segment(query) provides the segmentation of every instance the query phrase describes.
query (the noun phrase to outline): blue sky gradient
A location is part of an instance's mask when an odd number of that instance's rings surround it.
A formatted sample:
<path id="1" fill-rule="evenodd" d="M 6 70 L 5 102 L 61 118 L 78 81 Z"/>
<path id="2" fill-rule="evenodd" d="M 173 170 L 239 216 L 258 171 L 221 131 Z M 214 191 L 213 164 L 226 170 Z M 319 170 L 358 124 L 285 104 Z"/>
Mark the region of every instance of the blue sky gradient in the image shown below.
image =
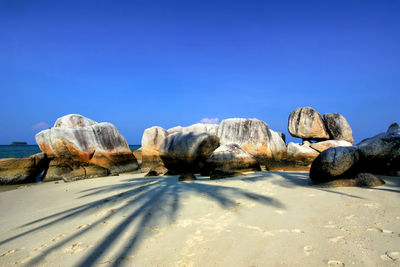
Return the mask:
<path id="1" fill-rule="evenodd" d="M 287 134 L 287 120 L 291 111 L 301 106 L 310 106 L 322 113 L 338 112 L 345 116 L 352 127 L 356 142 L 386 130 L 391 122 L 399 122 L 400 106 L 400 1 L 369 1 L 363 0 L 327 1 L 85 1 L 0 0 L 0 84 L 1 92 L 0 117 L 1 121 L 0 144 L 8 144 L 14 141 L 25 141 L 35 145 L 34 136 L 40 129 L 53 124 L 57 118 L 70 113 L 78 113 L 97 121 L 108 121 L 114 124 L 131 144 L 139 144 L 144 129 L 156 125 L 168 128 L 178 125 L 186 126 L 207 118 L 223 119 L 233 117 L 256 118 L 263 120 L 273 129 Z"/>

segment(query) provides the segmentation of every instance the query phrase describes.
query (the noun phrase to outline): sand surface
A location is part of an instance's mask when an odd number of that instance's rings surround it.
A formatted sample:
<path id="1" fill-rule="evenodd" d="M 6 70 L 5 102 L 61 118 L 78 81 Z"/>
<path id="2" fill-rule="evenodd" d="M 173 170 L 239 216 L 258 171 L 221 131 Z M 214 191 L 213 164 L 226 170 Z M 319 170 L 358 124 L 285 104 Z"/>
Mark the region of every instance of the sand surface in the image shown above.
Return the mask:
<path id="1" fill-rule="evenodd" d="M 14 190 L 0 192 L 0 266 L 10 266 L 17 264 L 28 266 L 250 266 L 400 266 L 400 177 L 381 176 L 387 184 L 377 188 L 325 188 L 309 185 L 308 173 L 298 172 L 259 172 L 240 177 L 211 181 L 204 176 L 193 182 L 178 182 L 177 176 L 154 178 L 144 178 L 142 174 L 130 174 L 65 183 L 61 181 L 19 187 Z"/>

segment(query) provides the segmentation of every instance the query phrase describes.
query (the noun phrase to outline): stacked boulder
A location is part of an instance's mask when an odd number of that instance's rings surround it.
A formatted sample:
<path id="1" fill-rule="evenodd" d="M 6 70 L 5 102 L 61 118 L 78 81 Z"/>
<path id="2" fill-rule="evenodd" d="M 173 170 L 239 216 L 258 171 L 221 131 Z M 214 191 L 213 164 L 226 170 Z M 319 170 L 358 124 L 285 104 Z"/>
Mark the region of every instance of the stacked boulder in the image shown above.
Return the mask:
<path id="1" fill-rule="evenodd" d="M 383 181 L 370 173 L 376 174 L 397 175 L 400 170 L 400 129 L 397 123 L 393 123 L 386 132 L 364 140 L 353 147 L 340 147 L 327 149 L 319 155 L 312 164 L 310 171 L 310 177 L 314 183 L 339 183 L 346 185 L 375 186 L 383 184 Z"/>
<path id="2" fill-rule="evenodd" d="M 79 114 L 71 114 L 60 118 L 55 122 L 54 127 L 40 132 L 35 137 L 36 141 L 41 149 L 51 160 L 45 178 L 46 181 L 63 179 L 66 180 L 72 180 L 103 176 L 136 170 L 138 169 L 138 164 L 125 139 L 112 123 L 98 123 Z"/>
<path id="3" fill-rule="evenodd" d="M 172 173 L 200 172 L 205 173 L 209 173 L 215 170 L 221 171 L 221 163 L 225 172 L 247 169 L 251 165 L 251 170 L 260 170 L 260 163 L 268 166 L 270 162 L 277 162 L 286 159 L 286 146 L 283 134 L 271 130 L 265 122 L 257 119 L 232 118 L 224 120 L 219 124 L 202 124 L 200 123 L 185 127 L 178 126 L 167 130 L 157 126 L 149 128 L 145 130 L 142 138 L 142 171 L 147 172 L 152 171 L 161 165 L 166 167 Z M 219 164 L 214 164 L 217 160 Z"/>
<path id="4" fill-rule="evenodd" d="M 329 113 L 324 115 L 324 117 L 314 109 L 310 107 L 302 107 L 291 112 L 288 121 L 288 129 L 290 134 L 294 137 L 302 138 L 303 140 L 302 144 L 298 144 L 292 142 L 288 144 L 287 153 L 287 161 L 294 165 L 308 167 L 321 152 L 331 147 L 345 147 L 352 146 L 353 140 L 352 131 L 350 126 L 346 119 L 341 115 L 337 113 Z"/>

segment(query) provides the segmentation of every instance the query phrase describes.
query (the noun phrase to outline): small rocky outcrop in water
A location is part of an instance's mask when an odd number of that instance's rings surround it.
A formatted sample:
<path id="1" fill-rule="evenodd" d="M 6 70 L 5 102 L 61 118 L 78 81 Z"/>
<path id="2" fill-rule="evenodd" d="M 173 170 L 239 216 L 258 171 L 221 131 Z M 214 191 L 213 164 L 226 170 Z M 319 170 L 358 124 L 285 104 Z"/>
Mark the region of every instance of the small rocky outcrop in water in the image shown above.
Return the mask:
<path id="1" fill-rule="evenodd" d="M 205 165 L 202 171 L 202 175 L 210 175 L 210 173 L 214 173 L 217 171 L 225 172 L 242 171 L 261 171 L 260 165 L 256 158 L 242 149 L 239 145 L 235 144 L 225 144 L 217 148 L 207 160 Z"/>
<path id="2" fill-rule="evenodd" d="M 0 184 L 14 184 L 35 182 L 35 180 L 38 176 L 47 171 L 49 164 L 49 159 L 45 153 L 39 153 L 26 158 L 14 158 L 0 159 Z"/>
<path id="3" fill-rule="evenodd" d="M 77 114 L 71 114 L 58 119 L 53 128 L 39 132 L 35 137 L 37 143 L 42 151 L 52 158 L 45 180 L 52 180 L 65 179 L 70 180 L 102 176 L 136 170 L 138 166 L 137 162 L 130 149 L 125 139 L 111 123 L 97 123 L 94 121 Z"/>

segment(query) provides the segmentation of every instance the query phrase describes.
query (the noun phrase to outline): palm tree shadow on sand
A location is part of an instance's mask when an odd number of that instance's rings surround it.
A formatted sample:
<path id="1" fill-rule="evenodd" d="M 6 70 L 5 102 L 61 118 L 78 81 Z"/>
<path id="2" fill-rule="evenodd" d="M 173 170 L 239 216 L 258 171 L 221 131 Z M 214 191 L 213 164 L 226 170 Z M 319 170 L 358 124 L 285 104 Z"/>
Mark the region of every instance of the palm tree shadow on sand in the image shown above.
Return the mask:
<path id="1" fill-rule="evenodd" d="M 118 206 L 118 209 L 101 216 L 88 226 L 70 235 L 41 251 L 41 253 L 30 260 L 28 265 L 39 264 L 46 256 L 91 231 L 97 231 L 96 227 L 102 224 L 105 220 L 109 220 L 118 216 L 123 218 L 116 226 L 101 237 L 77 266 L 92 266 L 98 263 L 99 259 L 103 256 L 115 245 L 117 241 L 121 242 L 121 236 L 129 231 L 129 237 L 123 247 L 110 263 L 118 265 L 119 261 L 131 254 L 137 249 L 141 241 L 150 235 L 149 227 L 161 221 L 165 221 L 172 224 L 175 220 L 185 198 L 190 195 L 200 195 L 216 203 L 226 210 L 235 207 L 237 198 L 244 198 L 265 205 L 284 208 L 283 204 L 274 198 L 250 192 L 243 189 L 223 185 L 204 183 L 205 179 L 200 179 L 194 182 L 177 182 L 177 176 L 169 176 L 160 178 L 136 178 L 124 180 L 119 184 L 94 188 L 79 192 L 82 198 L 107 193 L 112 195 L 66 210 L 32 221 L 18 227 L 19 230 L 27 228 L 30 229 L 0 242 L 2 245 L 19 238 L 26 237 L 30 234 L 48 228 L 64 221 L 84 215 L 92 214 L 98 211 L 99 207 L 104 208 Z"/>

